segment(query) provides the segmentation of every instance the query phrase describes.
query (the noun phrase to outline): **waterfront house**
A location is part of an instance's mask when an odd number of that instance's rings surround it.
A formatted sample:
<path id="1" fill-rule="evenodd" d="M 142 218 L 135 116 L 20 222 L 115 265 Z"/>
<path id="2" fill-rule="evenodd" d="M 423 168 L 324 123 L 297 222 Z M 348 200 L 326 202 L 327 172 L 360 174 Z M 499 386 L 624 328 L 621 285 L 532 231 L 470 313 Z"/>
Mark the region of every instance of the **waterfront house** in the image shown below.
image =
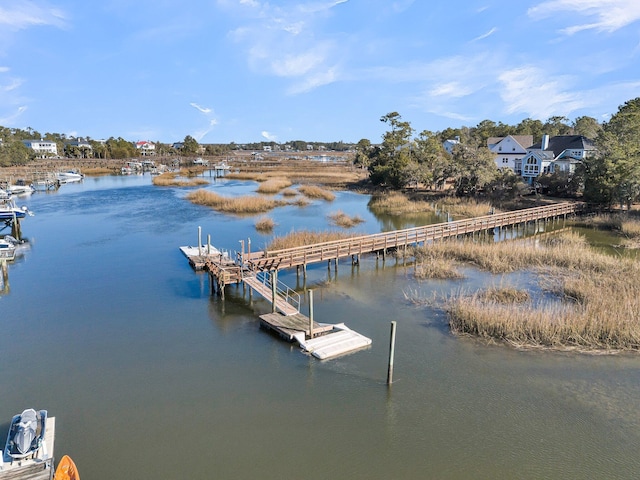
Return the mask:
<path id="1" fill-rule="evenodd" d="M 570 174 L 574 173 L 577 165 L 583 162 L 584 159 L 595 154 L 596 148 L 592 140 L 580 135 L 560 135 L 552 137 L 548 135 L 543 135 L 541 142 L 535 144 L 528 148 L 527 155 L 522 159 L 523 169 L 521 174 L 528 183 L 532 183 L 534 178 L 545 173 L 563 173 Z"/>
<path id="2" fill-rule="evenodd" d="M 57 156 L 57 145 L 55 141 L 51 141 L 42 139 L 32 139 L 28 140 L 23 140 L 23 144 L 34 151 L 39 158 L 45 158 L 51 156 Z"/>
<path id="3" fill-rule="evenodd" d="M 149 141 L 140 141 L 136 142 L 136 148 L 140 153 L 140 154 L 144 156 L 151 155 L 155 154 L 156 149 L 156 145 L 153 143 Z"/>
<path id="4" fill-rule="evenodd" d="M 533 135 L 509 135 L 505 137 L 490 137 L 487 141 L 487 147 L 494 155 L 494 160 L 498 168 L 507 168 L 513 171 L 518 175 L 522 175 L 523 158 L 527 153 L 528 149 L 533 143 Z"/>

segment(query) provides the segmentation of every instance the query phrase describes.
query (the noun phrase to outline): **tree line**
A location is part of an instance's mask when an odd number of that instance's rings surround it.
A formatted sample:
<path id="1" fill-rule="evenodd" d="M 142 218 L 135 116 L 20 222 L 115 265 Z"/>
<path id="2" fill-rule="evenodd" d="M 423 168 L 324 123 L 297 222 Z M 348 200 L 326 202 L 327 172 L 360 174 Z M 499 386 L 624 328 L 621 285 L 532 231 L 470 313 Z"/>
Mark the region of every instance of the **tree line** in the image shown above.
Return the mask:
<path id="1" fill-rule="evenodd" d="M 398 188 L 416 187 L 420 185 L 433 189 L 442 189 L 446 184 L 453 185 L 453 192 L 460 196 L 481 194 L 497 198 L 517 197 L 532 188 L 510 169 L 497 167 L 494 160 L 495 155 L 487 148 L 487 140 L 492 137 L 504 137 L 508 135 L 532 135 L 535 142 L 540 141 L 543 135 L 581 135 L 594 141 L 598 153 L 584 159 L 573 172 L 557 172 L 539 175 L 534 184 L 534 188 L 541 188 L 556 196 L 582 196 L 586 201 L 610 207 L 615 204 L 627 207 L 640 199 L 640 97 L 623 104 L 608 122 L 602 123 L 591 117 L 583 116 L 571 122 L 565 117 L 552 116 L 544 123 L 538 120 L 526 119 L 514 126 L 484 120 L 475 127 L 448 128 L 440 132 L 425 130 L 416 135 L 413 127 L 396 112 L 389 113 L 379 119 L 390 127 L 382 136 L 382 143 L 374 145 L 367 139 L 360 140 L 356 146 L 355 165 L 368 169 L 371 182 L 376 185 Z M 450 153 L 442 145 L 449 139 L 459 140 Z"/>

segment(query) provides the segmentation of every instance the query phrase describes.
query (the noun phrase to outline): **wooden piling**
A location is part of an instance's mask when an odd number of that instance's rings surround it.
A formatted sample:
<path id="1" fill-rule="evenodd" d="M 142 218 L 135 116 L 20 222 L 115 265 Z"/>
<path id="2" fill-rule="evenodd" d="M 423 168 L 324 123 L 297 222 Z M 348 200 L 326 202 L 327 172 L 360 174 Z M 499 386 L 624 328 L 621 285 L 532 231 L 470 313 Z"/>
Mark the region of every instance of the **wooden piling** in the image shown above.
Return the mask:
<path id="1" fill-rule="evenodd" d="M 309 338 L 313 338 L 314 336 L 313 330 L 314 320 L 313 307 L 314 309 L 313 302 L 313 289 L 309 290 Z"/>
<path id="2" fill-rule="evenodd" d="M 388 366 L 387 381 L 387 385 L 391 385 L 393 378 L 394 357 L 395 351 L 396 326 L 396 321 L 391 321 L 390 341 L 390 345 Z"/>

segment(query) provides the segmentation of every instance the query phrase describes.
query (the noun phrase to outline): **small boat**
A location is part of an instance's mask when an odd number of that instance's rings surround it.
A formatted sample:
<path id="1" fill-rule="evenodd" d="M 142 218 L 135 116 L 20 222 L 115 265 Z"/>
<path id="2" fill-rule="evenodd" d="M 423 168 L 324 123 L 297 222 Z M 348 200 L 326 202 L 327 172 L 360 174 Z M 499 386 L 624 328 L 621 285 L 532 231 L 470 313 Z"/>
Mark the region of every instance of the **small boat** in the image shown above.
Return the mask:
<path id="1" fill-rule="evenodd" d="M 11 196 L 3 190 L 0 194 L 0 220 L 11 220 L 16 218 L 19 219 L 24 218 L 27 214 L 32 215 L 26 206 L 21 207 L 17 207 Z"/>
<path id="2" fill-rule="evenodd" d="M 7 260 L 11 261 L 15 259 L 16 249 L 16 245 L 12 242 L 5 238 L 1 238 L 0 241 L 0 259 Z"/>
<path id="3" fill-rule="evenodd" d="M 68 455 L 64 455 L 60 461 L 55 471 L 54 480 L 80 480 L 80 476 L 77 468 L 75 464 L 72 459 Z"/>
<path id="4" fill-rule="evenodd" d="M 75 170 L 68 170 L 70 171 L 60 172 L 56 173 L 56 179 L 61 183 L 68 183 L 79 182 L 83 180 L 84 176 Z"/>
<path id="5" fill-rule="evenodd" d="M 14 195 L 29 195 L 33 193 L 36 189 L 31 185 L 24 185 L 16 184 L 14 185 L 8 185 L 7 189 L 6 189 L 9 194 Z"/>
<path id="6" fill-rule="evenodd" d="M 13 417 L 10 425 L 5 448 L 5 454 L 14 459 L 22 459 L 30 456 L 34 456 L 40 448 L 44 439 L 47 414 L 47 410 L 42 410 L 26 409 L 20 414 Z"/>

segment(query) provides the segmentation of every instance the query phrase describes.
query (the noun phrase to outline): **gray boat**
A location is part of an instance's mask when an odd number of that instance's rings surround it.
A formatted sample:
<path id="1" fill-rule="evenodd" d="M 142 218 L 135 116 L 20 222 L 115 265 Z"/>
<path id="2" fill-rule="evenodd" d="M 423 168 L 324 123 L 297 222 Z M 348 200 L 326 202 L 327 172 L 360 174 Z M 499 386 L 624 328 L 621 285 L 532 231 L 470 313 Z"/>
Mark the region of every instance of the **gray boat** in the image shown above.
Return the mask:
<path id="1" fill-rule="evenodd" d="M 21 414 L 13 416 L 10 426 L 4 452 L 6 456 L 15 459 L 21 459 L 35 455 L 42 445 L 45 434 L 45 428 L 47 416 L 47 410 L 42 410 L 26 409 Z"/>

